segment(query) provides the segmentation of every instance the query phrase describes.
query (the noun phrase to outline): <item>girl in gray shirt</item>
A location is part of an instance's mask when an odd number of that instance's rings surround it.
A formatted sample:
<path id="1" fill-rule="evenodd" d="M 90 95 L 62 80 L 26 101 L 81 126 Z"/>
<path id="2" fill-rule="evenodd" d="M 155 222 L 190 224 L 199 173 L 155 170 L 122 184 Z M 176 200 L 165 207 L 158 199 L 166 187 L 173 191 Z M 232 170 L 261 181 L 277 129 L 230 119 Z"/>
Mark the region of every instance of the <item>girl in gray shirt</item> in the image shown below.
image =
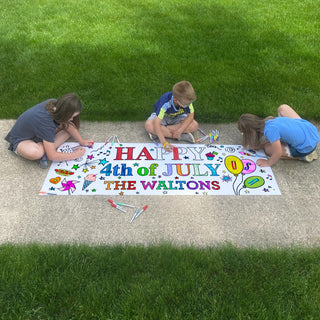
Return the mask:
<path id="1" fill-rule="evenodd" d="M 69 93 L 57 99 L 49 99 L 34 106 L 20 115 L 15 124 L 5 138 L 9 143 L 9 150 L 13 151 L 17 154 L 29 160 L 39 160 L 39 164 L 43 169 L 48 166 L 47 160 L 57 161 L 70 160 L 80 158 L 85 152 L 85 148 L 80 148 L 71 153 L 66 153 L 58 152 L 57 148 L 71 136 L 83 146 L 93 145 L 94 141 L 90 139 L 86 140 L 82 138 L 79 132 L 80 120 L 79 115 L 82 109 L 82 104 L 78 97 L 73 93 Z"/>

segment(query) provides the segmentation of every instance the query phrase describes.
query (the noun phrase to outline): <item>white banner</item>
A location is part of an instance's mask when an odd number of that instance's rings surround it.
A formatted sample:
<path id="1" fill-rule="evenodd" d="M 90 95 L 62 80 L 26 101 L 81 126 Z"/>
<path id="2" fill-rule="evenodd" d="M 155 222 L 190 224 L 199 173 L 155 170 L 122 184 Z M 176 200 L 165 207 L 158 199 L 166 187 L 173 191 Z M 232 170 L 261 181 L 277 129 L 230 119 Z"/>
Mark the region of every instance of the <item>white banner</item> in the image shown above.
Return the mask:
<path id="1" fill-rule="evenodd" d="M 70 161 L 53 162 L 39 194 L 46 195 L 277 195 L 281 194 L 270 167 L 261 168 L 255 164 L 260 157 L 266 157 L 263 151 L 245 150 L 240 145 L 196 144 L 177 144 L 172 153 L 165 151 L 162 146 L 151 143 L 95 143 L 91 148 L 87 148 L 86 154 L 82 158 Z M 70 142 L 62 145 L 58 150 L 64 152 L 71 152 L 80 145 Z"/>

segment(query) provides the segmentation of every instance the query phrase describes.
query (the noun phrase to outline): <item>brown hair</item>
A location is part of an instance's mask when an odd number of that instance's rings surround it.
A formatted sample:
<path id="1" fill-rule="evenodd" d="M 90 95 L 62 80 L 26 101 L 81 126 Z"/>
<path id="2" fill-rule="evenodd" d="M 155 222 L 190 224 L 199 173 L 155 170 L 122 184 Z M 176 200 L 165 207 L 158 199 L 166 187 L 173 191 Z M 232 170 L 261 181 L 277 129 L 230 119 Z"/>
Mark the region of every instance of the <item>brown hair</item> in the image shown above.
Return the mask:
<path id="1" fill-rule="evenodd" d="M 242 143 L 243 147 L 248 147 L 248 146 L 252 148 L 258 147 L 261 143 L 261 138 L 263 137 L 264 133 L 265 122 L 268 120 L 275 118 L 270 116 L 268 117 L 263 119 L 255 115 L 246 113 L 241 115 L 238 121 L 238 127 L 239 131 L 243 134 L 243 139 Z"/>
<path id="2" fill-rule="evenodd" d="M 64 95 L 57 100 L 50 100 L 46 105 L 46 109 L 57 123 L 62 124 L 63 128 L 67 128 L 70 123 L 68 121 L 72 116 L 73 114 L 78 112 L 80 113 L 82 109 L 82 105 L 80 100 L 75 93 L 69 93 Z M 80 125 L 80 116 L 78 115 L 72 119 L 72 123 L 75 127 L 79 129 Z"/>
<path id="3" fill-rule="evenodd" d="M 181 103 L 182 100 L 186 100 L 191 101 L 195 100 L 196 98 L 195 92 L 190 82 L 186 81 L 182 81 L 180 82 L 179 82 L 174 85 L 172 90 L 174 98 L 178 99 Z"/>

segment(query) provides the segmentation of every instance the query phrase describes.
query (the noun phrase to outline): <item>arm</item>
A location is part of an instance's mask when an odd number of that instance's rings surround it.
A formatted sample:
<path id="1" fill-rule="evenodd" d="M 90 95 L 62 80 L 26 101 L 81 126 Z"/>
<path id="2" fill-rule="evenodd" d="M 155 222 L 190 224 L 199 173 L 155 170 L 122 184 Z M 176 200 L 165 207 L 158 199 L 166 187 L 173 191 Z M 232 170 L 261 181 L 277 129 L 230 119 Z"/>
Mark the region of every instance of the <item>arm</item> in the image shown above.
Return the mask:
<path id="1" fill-rule="evenodd" d="M 261 167 L 265 167 L 270 166 L 270 167 L 274 164 L 281 158 L 282 154 L 282 146 L 280 140 L 275 140 L 271 145 L 272 150 L 271 153 L 271 157 L 267 160 L 263 159 L 259 159 L 257 160 L 257 164 Z"/>
<path id="2" fill-rule="evenodd" d="M 54 161 L 58 161 L 71 160 L 76 159 L 82 157 L 85 153 L 85 148 L 80 148 L 75 151 L 71 153 L 68 153 L 58 152 L 55 147 L 54 143 L 49 142 L 45 140 L 43 140 L 43 144 L 45 152 L 46 153 L 49 160 Z"/>
<path id="3" fill-rule="evenodd" d="M 163 146 L 166 142 L 166 139 L 161 129 L 161 123 L 162 119 L 157 116 L 156 116 L 154 120 L 154 129 L 157 136 L 158 136 L 161 143 Z M 171 151 L 172 151 L 173 145 L 167 143 L 165 147 L 166 150 Z"/>
<path id="4" fill-rule="evenodd" d="M 74 125 L 75 124 L 71 123 L 65 129 L 71 136 L 83 146 L 89 146 L 94 144 L 94 142 L 92 139 L 88 139 L 86 140 L 82 138 L 78 130 Z"/>

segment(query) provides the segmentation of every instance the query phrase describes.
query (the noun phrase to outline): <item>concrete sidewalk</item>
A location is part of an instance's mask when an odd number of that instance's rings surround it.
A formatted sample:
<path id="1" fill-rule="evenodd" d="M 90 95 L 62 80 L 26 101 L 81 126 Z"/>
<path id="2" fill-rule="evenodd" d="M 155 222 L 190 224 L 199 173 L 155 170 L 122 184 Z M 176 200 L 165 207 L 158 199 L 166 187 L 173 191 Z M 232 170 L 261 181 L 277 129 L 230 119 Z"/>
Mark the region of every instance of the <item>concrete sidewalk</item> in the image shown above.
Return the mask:
<path id="1" fill-rule="evenodd" d="M 282 194 L 281 196 L 214 196 L 210 197 L 200 196 L 137 196 L 113 197 L 114 200 L 133 204 L 138 207 L 148 204 L 148 210 L 130 225 L 131 211 L 123 214 L 111 208 L 105 196 L 74 196 L 54 197 L 37 195 L 49 170 L 43 170 L 38 167 L 37 163 L 20 158 L 7 150 L 8 145 L 4 138 L 16 120 L 0 120 L 2 163 L 0 170 L 2 183 L 0 194 L 1 199 L 0 220 L 0 243 L 84 243 L 92 245 L 139 244 L 146 245 L 170 242 L 175 245 L 214 246 L 228 242 L 240 247 L 254 246 L 259 248 L 289 246 L 293 244 L 305 246 L 319 246 L 320 240 L 320 159 L 309 164 L 298 161 L 280 161 L 272 168 Z M 104 122 L 83 122 L 81 128 L 82 137 L 92 138 L 97 142 L 102 142 L 111 135 L 117 134 L 122 142 L 149 142 L 143 122 L 122 122 L 118 123 Z M 235 124 L 204 124 L 200 126 L 205 132 L 217 128 L 220 132 L 220 144 L 240 144 L 241 138 Z"/>

